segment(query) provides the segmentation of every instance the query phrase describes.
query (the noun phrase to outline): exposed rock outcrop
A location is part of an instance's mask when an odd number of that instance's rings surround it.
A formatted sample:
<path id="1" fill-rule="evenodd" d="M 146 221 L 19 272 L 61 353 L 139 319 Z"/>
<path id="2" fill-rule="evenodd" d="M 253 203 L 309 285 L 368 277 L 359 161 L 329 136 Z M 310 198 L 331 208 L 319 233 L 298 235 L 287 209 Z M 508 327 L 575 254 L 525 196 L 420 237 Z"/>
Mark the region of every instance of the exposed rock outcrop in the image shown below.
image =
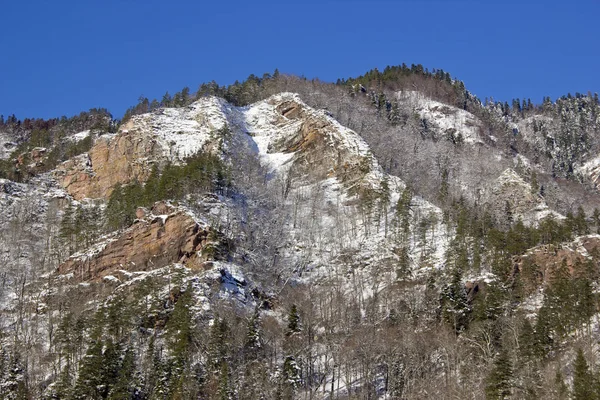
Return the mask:
<path id="1" fill-rule="evenodd" d="M 558 245 L 544 245 L 538 246 L 530 250 L 524 255 L 514 259 L 515 267 L 515 271 L 521 274 L 522 280 L 526 285 L 530 289 L 549 282 L 554 272 L 564 263 L 571 274 L 577 273 L 577 268 L 585 263 L 591 262 L 594 266 L 592 273 L 600 273 L 598 266 L 598 261 L 600 261 L 600 235 L 589 235 L 579 237 L 571 243 L 565 243 Z"/>
<path id="2" fill-rule="evenodd" d="M 225 257 L 227 242 L 210 227 L 200 225 L 184 212 L 163 203 L 157 203 L 151 211 L 115 238 L 100 244 L 95 252 L 74 255 L 58 267 L 57 273 L 62 275 L 72 273 L 77 280 L 83 281 L 100 279 L 108 275 L 112 275 L 121 270 L 129 272 L 157 269 L 176 262 L 182 263 L 192 269 L 210 267 L 209 261 Z"/>
<path id="3" fill-rule="evenodd" d="M 507 224 L 510 217 L 514 221 L 521 218 L 526 225 L 536 225 L 538 221 L 552 214 L 556 217 L 563 218 L 560 215 L 550 210 L 543 198 L 532 190 L 531 185 L 524 180 L 513 169 L 506 169 L 497 179 L 492 182 L 485 197 L 485 201 L 490 209 L 495 215 L 497 220 L 502 224 Z"/>
<path id="4" fill-rule="evenodd" d="M 78 200 L 85 198 L 107 198 L 117 183 L 126 184 L 135 180 L 144 181 L 149 177 L 154 161 L 162 159 L 162 151 L 158 148 L 156 140 L 140 131 L 133 131 L 123 130 L 118 135 L 99 138 L 88 154 L 76 157 L 60 165 L 55 172 L 55 176 L 61 184 L 69 193 L 73 197 Z"/>
<path id="5" fill-rule="evenodd" d="M 294 153 L 294 174 L 308 176 L 319 181 L 334 176 L 342 182 L 352 183 L 362 178 L 374 168 L 367 146 L 356 134 L 327 116 L 325 112 L 315 110 L 305 105 L 295 94 L 284 94 L 270 98 L 268 102 L 274 106 L 278 114 L 276 121 L 271 121 L 287 134 L 275 139 L 270 143 L 269 150 L 273 152 Z"/>
<path id="6" fill-rule="evenodd" d="M 221 109 L 223 101 L 216 98 L 204 98 L 186 108 L 162 109 L 152 113 L 135 116 L 120 128 L 116 135 L 107 134 L 99 137 L 88 153 L 67 161 L 56 168 L 54 176 L 73 198 L 79 200 L 85 198 L 108 198 L 116 184 L 127 184 L 134 181 L 144 182 L 150 175 L 153 165 L 169 162 L 178 162 L 202 150 L 215 152 L 219 149 L 220 133 L 226 125 L 227 121 Z"/>

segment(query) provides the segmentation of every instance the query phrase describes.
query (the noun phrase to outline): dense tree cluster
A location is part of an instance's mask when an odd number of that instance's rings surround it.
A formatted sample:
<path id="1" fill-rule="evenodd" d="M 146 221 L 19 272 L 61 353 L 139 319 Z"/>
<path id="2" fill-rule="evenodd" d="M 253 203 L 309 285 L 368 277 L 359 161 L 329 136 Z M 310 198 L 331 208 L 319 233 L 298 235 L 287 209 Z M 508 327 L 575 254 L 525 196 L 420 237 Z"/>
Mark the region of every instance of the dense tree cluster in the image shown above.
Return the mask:
<path id="1" fill-rule="evenodd" d="M 5 160 L 0 160 L 0 178 L 8 179 L 19 182 L 27 181 L 33 176 L 53 169 L 61 162 L 89 150 L 93 143 L 92 135 L 99 133 L 114 132 L 116 128 L 116 124 L 111 115 L 106 109 L 93 109 L 70 118 L 64 117 L 46 120 L 40 119 L 25 119 L 21 121 L 12 116 L 5 121 L 0 117 L 0 132 L 4 132 L 14 139 L 17 146 L 11 153 L 11 157 Z M 71 134 L 90 130 L 90 135 L 80 140 L 71 140 Z M 44 149 L 39 159 L 32 160 L 34 149 Z"/>
<path id="2" fill-rule="evenodd" d="M 220 158 L 209 153 L 203 152 L 188 158 L 181 165 L 167 164 L 161 169 L 155 166 L 148 179 L 144 184 L 137 182 L 123 186 L 119 184 L 115 186 L 111 194 L 106 207 L 107 222 L 109 230 L 114 230 L 130 225 L 135 218 L 135 211 L 137 207 L 147 207 L 152 205 L 157 201 L 166 199 L 175 200 L 182 200 L 189 195 L 210 192 L 222 193 L 230 184 L 230 178 L 228 168 Z"/>

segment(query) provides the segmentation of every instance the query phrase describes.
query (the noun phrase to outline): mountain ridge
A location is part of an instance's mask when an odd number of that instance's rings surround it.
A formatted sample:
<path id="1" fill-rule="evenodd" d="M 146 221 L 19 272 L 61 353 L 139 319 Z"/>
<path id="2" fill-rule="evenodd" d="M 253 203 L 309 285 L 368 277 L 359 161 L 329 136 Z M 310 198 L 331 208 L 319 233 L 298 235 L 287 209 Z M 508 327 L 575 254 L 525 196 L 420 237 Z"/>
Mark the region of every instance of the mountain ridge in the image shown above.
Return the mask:
<path id="1" fill-rule="evenodd" d="M 471 112 L 418 93 L 384 89 L 379 92 L 286 77 L 261 81 L 275 93 L 242 105 L 212 96 L 132 116 L 114 132 L 111 123 L 50 141 L 43 152 L 26 141 L 8 157 L 24 181 L 0 180 L 1 219 L 6 229 L 0 242 L 2 272 L 0 343 L 1 369 L 17 377 L 1 380 L 0 394 L 11 397 L 20 386 L 33 398 L 114 398 L 119 385 L 93 365 L 114 365 L 113 373 L 126 375 L 125 357 L 131 357 L 136 377 L 125 381 L 130 398 L 175 398 L 183 396 L 273 398 L 368 398 L 420 398 L 449 391 L 478 399 L 495 390 L 494 379 L 503 379 L 514 399 L 523 397 L 528 384 L 540 399 L 556 388 L 553 372 L 560 371 L 571 379 L 572 354 L 582 336 L 592 341 L 596 313 L 599 255 L 593 250 L 600 217 L 590 211 L 600 197 L 589 178 L 568 171 L 593 159 L 596 137 L 592 107 L 583 120 L 573 108 L 558 120 L 544 116 L 545 126 L 495 105 Z M 447 87 L 461 88 L 457 82 L 425 75 L 412 81 Z M 90 141 L 77 156 L 62 152 L 60 145 Z M 497 377 L 502 350 L 511 364 L 511 375 Z M 589 358 L 599 350 L 591 344 L 585 351 Z M 563 100 L 568 108 L 581 99 Z M 447 354 L 453 361 L 440 361 L 439 354 Z M 259 87 L 255 80 L 245 87 Z"/>

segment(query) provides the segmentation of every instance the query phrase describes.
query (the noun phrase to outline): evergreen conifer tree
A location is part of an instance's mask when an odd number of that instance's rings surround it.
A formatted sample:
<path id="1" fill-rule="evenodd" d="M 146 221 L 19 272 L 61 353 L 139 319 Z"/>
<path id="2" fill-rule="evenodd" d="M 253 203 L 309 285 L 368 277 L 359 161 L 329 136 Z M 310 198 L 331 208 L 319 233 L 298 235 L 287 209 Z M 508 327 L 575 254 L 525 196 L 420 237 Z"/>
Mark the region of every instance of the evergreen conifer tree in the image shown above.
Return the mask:
<path id="1" fill-rule="evenodd" d="M 573 367 L 574 368 L 573 377 L 573 387 L 572 396 L 573 400 L 589 400 L 594 398 L 593 381 L 588 365 L 582 350 L 579 348 L 577 352 Z"/>
<path id="2" fill-rule="evenodd" d="M 511 362 L 507 352 L 502 346 L 496 357 L 492 369 L 488 377 L 485 391 L 486 399 L 506 399 L 511 395 L 512 381 L 512 376 L 513 372 Z"/>

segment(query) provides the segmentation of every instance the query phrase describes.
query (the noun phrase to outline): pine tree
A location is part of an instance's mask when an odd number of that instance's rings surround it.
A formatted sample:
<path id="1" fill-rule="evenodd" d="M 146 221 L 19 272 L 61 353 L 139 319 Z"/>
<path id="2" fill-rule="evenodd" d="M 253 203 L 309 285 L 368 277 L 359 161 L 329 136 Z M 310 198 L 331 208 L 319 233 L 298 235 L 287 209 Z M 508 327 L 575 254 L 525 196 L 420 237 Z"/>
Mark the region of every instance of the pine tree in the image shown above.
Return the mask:
<path id="1" fill-rule="evenodd" d="M 575 232 L 579 235 L 585 235 L 590 233 L 590 232 L 586 217 L 582 206 L 579 206 L 577 210 L 577 214 L 576 214 L 574 222 L 575 226 Z"/>
<path id="2" fill-rule="evenodd" d="M 520 359 L 524 360 L 525 362 L 529 362 L 535 359 L 538 353 L 537 348 L 537 344 L 534 329 L 529 320 L 525 319 L 522 324 L 519 334 L 519 349 Z"/>
<path id="3" fill-rule="evenodd" d="M 121 373 L 121 357 L 122 353 L 120 345 L 118 343 L 114 343 L 112 340 L 108 340 L 105 347 L 102 357 L 101 380 L 103 388 L 101 392 L 102 398 L 106 398 L 117 381 Z"/>
<path id="4" fill-rule="evenodd" d="M 593 221 L 596 229 L 596 233 L 600 233 L 600 211 L 598 208 L 594 208 L 592 218 Z"/>
<path id="5" fill-rule="evenodd" d="M 471 307 L 468 301 L 466 290 L 463 282 L 462 281 L 462 273 L 460 269 L 454 268 L 450 284 L 447 285 L 442 292 L 442 297 L 441 301 L 442 305 L 442 315 L 445 321 L 451 325 L 457 334 L 463 331 L 468 325 L 471 311 Z"/>
<path id="6" fill-rule="evenodd" d="M 93 340 L 81 363 L 78 379 L 74 388 L 73 399 L 79 400 L 90 399 L 102 399 L 103 381 L 103 360 L 102 349 L 103 345 L 100 340 Z"/>
<path id="7" fill-rule="evenodd" d="M 73 253 L 75 249 L 73 238 L 73 235 L 75 231 L 74 223 L 75 217 L 75 210 L 70 201 L 63 212 L 63 216 L 61 220 L 60 228 L 59 233 L 61 244 L 67 247 L 69 255 Z"/>
<path id="8" fill-rule="evenodd" d="M 294 356 L 287 356 L 285 359 L 282 370 L 282 379 L 283 395 L 283 399 L 292 399 L 294 395 L 296 388 L 300 386 L 301 382 L 300 374 L 301 370 Z"/>
<path id="9" fill-rule="evenodd" d="M 288 315 L 288 322 L 286 335 L 290 336 L 296 333 L 300 332 L 300 317 L 297 308 L 295 304 L 293 304 L 290 309 L 290 311 Z"/>
<path id="10" fill-rule="evenodd" d="M 248 321 L 247 325 L 246 336 L 244 346 L 244 352 L 247 359 L 251 360 L 256 358 L 257 354 L 261 347 L 260 332 L 258 314 L 251 317 Z"/>
<path id="11" fill-rule="evenodd" d="M 221 363 L 219 375 L 219 385 L 218 390 L 219 400 L 229 400 L 233 397 L 231 396 L 230 377 L 229 366 L 227 362 L 223 361 Z"/>
<path id="12" fill-rule="evenodd" d="M 66 399 L 71 398 L 72 393 L 74 376 L 74 372 L 71 365 L 67 364 L 63 369 L 59 375 L 52 389 L 48 395 L 49 399 Z"/>
<path id="13" fill-rule="evenodd" d="M 398 256 L 398 264 L 396 270 L 396 278 L 400 280 L 405 279 L 410 275 L 410 258 L 408 248 L 402 245 L 396 252 Z"/>
<path id="14" fill-rule="evenodd" d="M 588 400 L 594 398 L 593 381 L 588 365 L 582 350 L 579 348 L 574 362 L 573 383 L 573 400 Z"/>
<path id="15" fill-rule="evenodd" d="M 403 247 L 407 247 L 410 233 L 410 217 L 412 194 L 409 188 L 405 187 L 396 205 L 396 209 L 395 209 L 398 238 L 400 243 Z"/>
<path id="16" fill-rule="evenodd" d="M 163 97 L 161 103 L 161 107 L 168 108 L 166 107 L 171 107 L 173 106 L 173 102 L 171 97 L 169 93 L 167 92 L 166 92 Z"/>
<path id="17" fill-rule="evenodd" d="M 225 319 L 215 316 L 214 322 L 210 329 L 210 334 L 208 348 L 208 363 L 209 373 L 214 373 L 220 371 L 222 362 L 227 361 L 228 353 L 229 333 L 229 327 Z"/>
<path id="18" fill-rule="evenodd" d="M 507 398 L 511 395 L 512 381 L 512 376 L 513 372 L 511 363 L 507 351 L 503 348 L 501 348 L 494 361 L 492 369 L 488 377 L 485 391 L 486 399 L 503 399 Z"/>
<path id="19" fill-rule="evenodd" d="M 0 376 L 0 398 L 10 400 L 26 400 L 30 398 L 29 391 L 26 384 L 27 378 L 27 371 L 21 360 L 21 356 L 18 352 L 14 352 L 10 357 L 4 368 L 6 370 L 0 372 L 4 372 L 5 376 Z"/>
<path id="20" fill-rule="evenodd" d="M 118 378 L 113 387 L 108 398 L 110 400 L 128 400 L 133 398 L 136 391 L 135 382 L 135 357 L 133 349 L 129 348 L 125 353 L 120 370 L 118 374 Z"/>
<path id="21" fill-rule="evenodd" d="M 192 340 L 192 319 L 193 317 L 191 309 L 193 299 L 191 282 L 189 282 L 185 291 L 178 298 L 172 314 L 167 326 L 171 338 L 169 343 L 172 353 L 175 358 L 185 358 Z"/>

